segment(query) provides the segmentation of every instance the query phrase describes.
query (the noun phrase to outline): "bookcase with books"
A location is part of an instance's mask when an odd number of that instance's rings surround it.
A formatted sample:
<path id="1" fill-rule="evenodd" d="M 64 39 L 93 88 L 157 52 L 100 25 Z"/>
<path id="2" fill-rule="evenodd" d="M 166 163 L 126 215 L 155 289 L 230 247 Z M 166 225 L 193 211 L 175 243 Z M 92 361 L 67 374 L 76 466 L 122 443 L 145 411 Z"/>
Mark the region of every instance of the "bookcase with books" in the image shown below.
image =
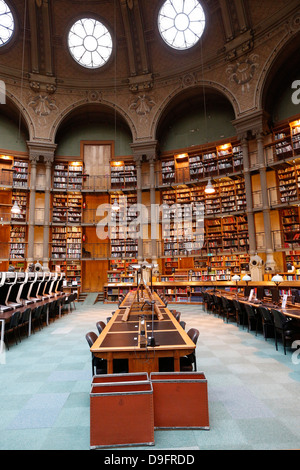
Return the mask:
<path id="1" fill-rule="evenodd" d="M 26 225 L 16 225 L 12 224 L 10 230 L 10 250 L 9 257 L 11 262 L 19 260 L 25 260 L 26 256 Z"/>
<path id="2" fill-rule="evenodd" d="M 82 189 L 83 179 L 83 163 L 78 161 L 79 162 L 56 162 L 54 166 L 53 177 L 53 189 L 57 190 L 62 189 L 66 190 L 67 189 L 74 191 L 79 191 Z"/>
<path id="3" fill-rule="evenodd" d="M 117 205 L 116 210 L 112 210 L 112 223 L 109 229 L 110 233 L 111 258 L 136 259 L 138 252 L 138 242 L 136 234 L 136 228 L 129 225 L 137 215 L 137 211 L 135 205 L 137 202 L 137 197 L 136 193 L 122 194 L 111 194 L 111 207 L 114 208 L 114 204 Z"/>
<path id="4" fill-rule="evenodd" d="M 13 188 L 27 189 L 28 187 L 28 175 L 29 177 L 28 168 L 29 166 L 28 161 L 15 158 L 12 170 L 13 168 Z"/>
<path id="5" fill-rule="evenodd" d="M 171 185 L 174 183 L 183 183 L 197 181 L 206 178 L 218 177 L 236 173 L 241 173 L 243 169 L 243 159 L 241 146 L 237 143 L 228 143 L 205 149 L 191 150 L 188 153 L 184 152 L 176 154 L 172 158 L 166 156 L 162 160 L 161 166 L 162 178 L 163 185 Z"/>
<path id="6" fill-rule="evenodd" d="M 136 187 L 137 181 L 137 175 L 136 168 L 134 162 L 130 161 L 111 161 L 111 189 L 119 189 Z"/>
<path id="7" fill-rule="evenodd" d="M 291 207 L 283 209 L 280 212 L 282 230 L 281 228 L 282 238 L 283 236 L 282 244 L 283 248 L 287 249 L 294 250 L 300 247 L 300 227 L 299 210 L 299 206 L 291 206 Z"/>
<path id="8" fill-rule="evenodd" d="M 300 199 L 300 164 L 292 163 L 288 164 L 283 168 L 277 170 L 278 184 L 279 195 L 278 200 L 283 204 L 292 202 Z"/>

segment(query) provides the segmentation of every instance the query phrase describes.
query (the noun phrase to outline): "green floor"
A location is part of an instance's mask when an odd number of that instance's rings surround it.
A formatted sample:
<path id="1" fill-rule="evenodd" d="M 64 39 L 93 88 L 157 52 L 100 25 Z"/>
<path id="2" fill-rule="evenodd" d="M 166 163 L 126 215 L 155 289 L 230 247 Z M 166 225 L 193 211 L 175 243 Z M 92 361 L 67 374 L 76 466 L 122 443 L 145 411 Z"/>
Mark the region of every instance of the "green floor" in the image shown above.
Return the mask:
<path id="1" fill-rule="evenodd" d="M 249 332 L 233 323 L 224 323 L 222 319 L 204 312 L 199 305 L 175 305 L 182 312 L 181 317 L 187 324 L 186 329 L 196 327 L 201 331 L 197 346 L 197 369 L 205 373 L 208 383 L 210 430 L 159 430 L 155 431 L 155 447 L 145 447 L 150 451 L 164 449 L 168 450 L 275 449 L 300 449 L 300 355 L 289 349 L 285 357 L 281 344 L 275 351 L 274 340 L 265 341 L 260 332 L 256 338 L 255 332 Z M 9 350 L 1 355 L 0 370 L 0 450 L 89 450 L 89 397 L 91 378 L 91 358 L 85 335 L 89 331 L 96 331 L 96 321 L 105 320 L 116 306 L 99 303 L 93 306 L 93 297 L 88 296 L 84 302 L 77 304 L 77 309 L 38 331 L 29 338 L 25 336 L 20 344 L 11 343 Z"/>

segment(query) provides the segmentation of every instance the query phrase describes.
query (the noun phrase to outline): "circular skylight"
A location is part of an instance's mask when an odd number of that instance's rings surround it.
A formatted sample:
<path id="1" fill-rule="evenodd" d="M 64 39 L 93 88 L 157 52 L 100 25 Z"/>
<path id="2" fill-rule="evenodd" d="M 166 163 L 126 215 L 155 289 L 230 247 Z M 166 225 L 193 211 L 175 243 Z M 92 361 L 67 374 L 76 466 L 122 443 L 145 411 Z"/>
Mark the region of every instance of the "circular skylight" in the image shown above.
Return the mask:
<path id="1" fill-rule="evenodd" d="M 107 28 L 100 22 L 94 19 L 88 18 L 83 18 L 74 23 L 69 32 L 68 39 L 68 46 L 71 54 L 75 61 L 84 67 L 92 69 L 102 67 L 109 59 L 112 52 L 112 38 Z"/>
<path id="2" fill-rule="evenodd" d="M 0 0 L 0 47 L 4 45 L 10 40 L 12 35 L 14 31 L 14 19 L 10 9 L 7 4 L 4 0 Z"/>
<path id="3" fill-rule="evenodd" d="M 202 7 L 198 0 L 166 0 L 159 11 L 158 22 L 159 31 L 164 41 L 170 46 L 175 49 L 182 50 L 188 49 L 192 47 L 198 42 L 202 35 L 205 27 L 205 15 Z"/>

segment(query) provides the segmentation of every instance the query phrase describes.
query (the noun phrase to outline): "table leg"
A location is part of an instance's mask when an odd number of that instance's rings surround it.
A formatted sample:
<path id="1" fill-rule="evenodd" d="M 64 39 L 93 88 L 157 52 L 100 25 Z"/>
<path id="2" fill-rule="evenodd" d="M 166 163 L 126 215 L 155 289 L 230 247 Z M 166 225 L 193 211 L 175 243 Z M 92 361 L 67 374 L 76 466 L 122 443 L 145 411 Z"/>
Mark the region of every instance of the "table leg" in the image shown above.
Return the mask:
<path id="1" fill-rule="evenodd" d="M 174 358 L 174 371 L 176 372 L 180 372 L 180 357 L 175 351 Z"/>
<path id="2" fill-rule="evenodd" d="M 32 309 L 31 309 L 29 317 L 28 330 L 28 336 L 31 336 L 31 332 L 32 320 Z"/>
<path id="3" fill-rule="evenodd" d="M 109 354 L 107 358 L 107 374 L 113 374 L 113 355 L 111 354 Z"/>
<path id="4" fill-rule="evenodd" d="M 0 319 L 1 324 L 1 328 L 0 345 L 0 354 L 2 354 L 4 346 L 4 333 L 5 325 L 5 321 L 4 319 Z"/>

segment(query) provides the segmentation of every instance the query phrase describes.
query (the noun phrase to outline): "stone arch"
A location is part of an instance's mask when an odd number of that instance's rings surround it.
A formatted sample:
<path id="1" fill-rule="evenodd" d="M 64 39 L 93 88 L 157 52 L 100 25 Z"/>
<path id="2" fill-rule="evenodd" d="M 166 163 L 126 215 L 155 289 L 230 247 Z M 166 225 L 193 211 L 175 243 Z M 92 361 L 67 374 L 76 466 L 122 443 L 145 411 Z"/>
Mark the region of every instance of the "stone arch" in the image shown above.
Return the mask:
<path id="1" fill-rule="evenodd" d="M 2 111 L 3 109 L 3 114 L 10 116 L 16 123 L 20 121 L 21 125 L 28 135 L 28 140 L 31 141 L 35 134 L 34 122 L 32 121 L 31 117 L 26 108 L 15 95 L 6 89 L 6 103 L 0 106 Z"/>
<path id="2" fill-rule="evenodd" d="M 276 47 L 274 47 L 261 70 L 261 72 L 257 84 L 255 96 L 255 107 L 258 109 L 265 109 L 265 97 L 271 82 L 277 72 L 283 64 L 287 57 L 294 55 L 298 58 L 299 54 L 298 42 L 294 38 L 299 35 L 300 27 L 300 13 L 297 13 L 286 27 L 288 30 L 287 34 L 282 38 L 281 38 Z"/>
<path id="3" fill-rule="evenodd" d="M 132 137 L 133 142 L 136 138 L 137 132 L 135 126 L 133 122 L 127 113 L 118 105 L 105 100 L 90 101 L 85 99 L 79 101 L 70 105 L 62 111 L 53 124 L 49 135 L 51 142 L 55 142 L 56 137 L 57 133 L 63 124 L 66 120 L 72 118 L 72 115 L 76 115 L 81 110 L 85 108 L 89 108 L 92 110 L 102 110 L 108 113 L 112 116 L 116 111 L 116 115 L 121 118 L 123 123 L 127 125 L 130 130 Z"/>
<path id="4" fill-rule="evenodd" d="M 172 104 L 173 101 L 181 97 L 184 101 L 184 96 L 191 93 L 195 93 L 198 89 L 200 94 L 202 94 L 204 88 L 207 92 L 209 90 L 218 94 L 219 94 L 228 100 L 232 107 L 236 118 L 239 116 L 240 110 L 239 104 L 237 100 L 229 89 L 215 82 L 209 81 L 207 80 L 185 88 L 181 87 L 176 88 L 173 92 L 166 97 L 157 110 L 152 122 L 151 129 L 151 136 L 156 140 L 159 126 L 162 116 L 166 113 Z"/>

